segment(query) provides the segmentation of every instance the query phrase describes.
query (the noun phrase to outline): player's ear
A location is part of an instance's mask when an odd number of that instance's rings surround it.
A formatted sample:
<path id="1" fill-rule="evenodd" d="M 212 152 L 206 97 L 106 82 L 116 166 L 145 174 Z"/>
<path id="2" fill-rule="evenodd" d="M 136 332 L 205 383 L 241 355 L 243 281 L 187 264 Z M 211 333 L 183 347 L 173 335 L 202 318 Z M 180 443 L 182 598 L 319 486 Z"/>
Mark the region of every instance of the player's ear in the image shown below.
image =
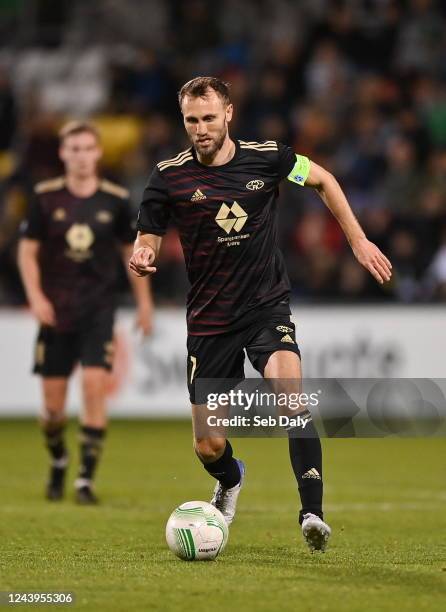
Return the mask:
<path id="1" fill-rule="evenodd" d="M 233 106 L 231 102 L 226 108 L 225 112 L 226 114 L 226 121 L 229 123 L 231 121 L 233 113 Z"/>
<path id="2" fill-rule="evenodd" d="M 65 152 L 63 144 L 62 143 L 59 147 L 58 152 L 59 159 L 64 162 L 65 160 Z"/>

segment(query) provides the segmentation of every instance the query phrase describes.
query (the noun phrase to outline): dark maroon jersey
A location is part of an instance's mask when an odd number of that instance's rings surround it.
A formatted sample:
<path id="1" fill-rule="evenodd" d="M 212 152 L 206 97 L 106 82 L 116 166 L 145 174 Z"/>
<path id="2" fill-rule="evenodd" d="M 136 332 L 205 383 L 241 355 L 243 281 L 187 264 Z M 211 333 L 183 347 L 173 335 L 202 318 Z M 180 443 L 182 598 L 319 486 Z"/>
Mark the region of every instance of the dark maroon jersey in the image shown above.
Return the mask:
<path id="1" fill-rule="evenodd" d="M 130 207 L 127 190 L 106 180 L 100 181 L 98 191 L 89 198 L 78 198 L 68 190 L 63 177 L 37 184 L 35 194 L 27 219 L 22 223 L 22 236 L 41 242 L 39 257 L 42 289 L 55 308 L 58 330 L 65 331 L 76 329 L 93 313 L 113 308 L 119 257 L 119 243 L 132 243 L 135 237 L 135 231 L 132 227 Z"/>
<path id="2" fill-rule="evenodd" d="M 282 255 L 277 245 L 277 205 L 278 185 L 296 166 L 296 155 L 291 148 L 274 141 L 260 143 L 237 141 L 234 157 L 224 165 L 212 167 L 200 164 L 192 147 L 169 160 L 159 163 L 154 170 L 145 189 L 138 216 L 137 230 L 162 236 L 171 220 L 178 228 L 191 287 L 187 298 L 187 318 L 189 335 L 203 335 L 221 333 L 241 327 L 254 318 L 263 315 L 270 309 L 283 307 L 283 314 L 289 313 L 289 282 Z"/>

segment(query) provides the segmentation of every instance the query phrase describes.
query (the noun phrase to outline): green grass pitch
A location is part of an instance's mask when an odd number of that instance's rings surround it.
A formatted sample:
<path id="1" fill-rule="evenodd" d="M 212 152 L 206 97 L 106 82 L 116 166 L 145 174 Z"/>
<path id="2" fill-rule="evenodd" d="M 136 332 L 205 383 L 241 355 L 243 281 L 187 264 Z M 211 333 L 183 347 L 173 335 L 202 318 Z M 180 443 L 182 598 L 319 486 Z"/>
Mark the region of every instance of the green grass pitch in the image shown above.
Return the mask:
<path id="1" fill-rule="evenodd" d="M 165 523 L 172 509 L 186 500 L 209 500 L 213 482 L 199 465 L 192 450 L 189 422 L 112 422 L 96 487 L 103 504 L 93 508 L 77 507 L 72 501 L 72 483 L 77 465 L 76 427 L 71 423 L 69 434 L 71 456 L 70 481 L 65 502 L 47 503 L 42 494 L 47 462 L 37 425 L 30 421 L 0 421 L 0 591 L 74 591 L 77 598 L 74 609 L 135 611 L 154 610 L 245 610 L 252 611 L 389 610 L 443 610 L 446 599 L 446 439 L 324 440 L 326 518 L 334 531 L 327 554 L 310 554 L 305 547 L 297 523 L 297 491 L 288 460 L 286 439 L 232 440 L 236 454 L 247 463 L 246 485 L 239 499 L 239 510 L 225 551 L 216 562 L 181 562 L 167 550 L 164 538 Z"/>

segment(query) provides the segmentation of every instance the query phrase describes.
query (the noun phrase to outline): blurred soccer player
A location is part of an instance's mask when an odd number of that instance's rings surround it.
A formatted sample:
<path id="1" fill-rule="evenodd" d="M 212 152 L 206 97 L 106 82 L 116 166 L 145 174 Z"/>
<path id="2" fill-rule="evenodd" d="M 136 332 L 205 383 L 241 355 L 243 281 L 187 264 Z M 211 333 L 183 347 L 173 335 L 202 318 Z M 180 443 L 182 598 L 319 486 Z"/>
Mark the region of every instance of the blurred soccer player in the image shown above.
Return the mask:
<path id="1" fill-rule="evenodd" d="M 216 78 L 199 77 L 185 84 L 180 91 L 179 100 L 185 127 L 193 146 L 174 157 L 158 164 L 151 174 L 140 208 L 137 227 L 139 231 L 129 266 L 138 276 L 155 273 L 155 264 L 162 237 L 171 218 L 178 226 L 191 286 L 187 302 L 188 348 L 188 382 L 194 422 L 195 450 L 208 473 L 217 479 L 212 503 L 220 509 L 229 524 L 233 519 L 245 469 L 243 462 L 234 458 L 231 445 L 225 437 L 197 436 L 203 397 L 197 397 L 196 382 L 199 378 L 243 379 L 244 348 L 254 367 L 267 379 L 301 381 L 300 353 L 296 342 L 294 325 L 290 319 L 289 295 L 290 287 L 282 256 L 277 244 L 277 188 L 282 179 L 314 188 L 339 222 L 358 261 L 381 283 L 391 279 L 391 264 L 373 243 L 369 242 L 354 215 L 336 179 L 328 172 L 304 156 L 296 155 L 290 147 L 274 141 L 260 143 L 232 140 L 227 132 L 233 111 L 227 85 Z M 299 522 L 310 549 L 324 550 L 331 528 L 323 521 L 322 502 L 322 457 L 320 440 L 311 420 L 305 429 L 305 437 L 289 431 L 289 452 L 301 499 Z M 309 412 L 300 412 L 301 416 L 311 419 Z"/>
<path id="2" fill-rule="evenodd" d="M 97 499 L 92 488 L 92 482 L 103 444 L 106 428 L 106 385 L 113 358 L 113 339 L 114 299 L 117 264 L 120 255 L 126 263 L 131 254 L 134 236 L 127 190 L 98 176 L 98 164 L 102 154 L 98 132 L 92 124 L 72 121 L 61 129 L 59 155 L 65 166 L 65 176 L 40 183 L 35 187 L 35 197 L 23 226 L 19 249 L 19 266 L 30 307 L 40 326 L 36 345 L 34 372 L 42 376 L 44 406 L 42 424 L 52 461 L 47 493 L 49 499 L 60 499 L 63 495 L 68 455 L 64 439 L 65 414 L 64 409 L 69 378 L 77 361 L 81 363 L 84 408 L 80 421 L 80 470 L 75 486 L 78 503 L 95 503 Z M 145 335 L 151 330 L 152 302 L 148 283 L 129 275 L 138 308 L 137 323 Z"/>

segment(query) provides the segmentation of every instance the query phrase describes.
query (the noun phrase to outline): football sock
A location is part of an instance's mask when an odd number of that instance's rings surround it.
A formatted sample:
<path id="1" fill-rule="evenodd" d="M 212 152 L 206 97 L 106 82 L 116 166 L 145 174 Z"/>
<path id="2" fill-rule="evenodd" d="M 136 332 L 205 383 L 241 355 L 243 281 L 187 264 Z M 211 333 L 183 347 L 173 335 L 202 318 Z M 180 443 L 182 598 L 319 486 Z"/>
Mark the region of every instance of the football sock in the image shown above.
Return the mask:
<path id="1" fill-rule="evenodd" d="M 221 457 L 215 461 L 208 463 L 202 462 L 205 469 L 209 474 L 218 480 L 227 489 L 234 487 L 240 482 L 241 475 L 239 466 L 237 462 L 233 457 L 233 450 L 230 442 L 226 439 L 226 445 L 223 453 Z"/>
<path id="2" fill-rule="evenodd" d="M 81 462 L 79 474 L 79 479 L 90 481 L 92 479 L 101 453 L 106 429 L 83 426 L 82 425 L 80 433 L 80 454 Z"/>
<path id="3" fill-rule="evenodd" d="M 65 465 L 67 458 L 67 454 L 64 437 L 65 423 L 55 425 L 53 424 L 45 424 L 43 429 L 46 441 L 46 445 L 53 460 L 53 465 L 63 468 Z"/>
<path id="4" fill-rule="evenodd" d="M 322 504 L 323 491 L 322 470 L 322 451 L 321 444 L 318 433 L 311 419 L 311 415 L 308 411 L 300 415 L 301 417 L 310 419 L 303 430 L 301 427 L 293 427 L 288 430 L 289 442 L 289 453 L 292 466 L 297 482 L 302 508 L 299 514 L 299 522 L 302 523 L 304 514 L 308 513 L 312 513 L 323 519 Z"/>

